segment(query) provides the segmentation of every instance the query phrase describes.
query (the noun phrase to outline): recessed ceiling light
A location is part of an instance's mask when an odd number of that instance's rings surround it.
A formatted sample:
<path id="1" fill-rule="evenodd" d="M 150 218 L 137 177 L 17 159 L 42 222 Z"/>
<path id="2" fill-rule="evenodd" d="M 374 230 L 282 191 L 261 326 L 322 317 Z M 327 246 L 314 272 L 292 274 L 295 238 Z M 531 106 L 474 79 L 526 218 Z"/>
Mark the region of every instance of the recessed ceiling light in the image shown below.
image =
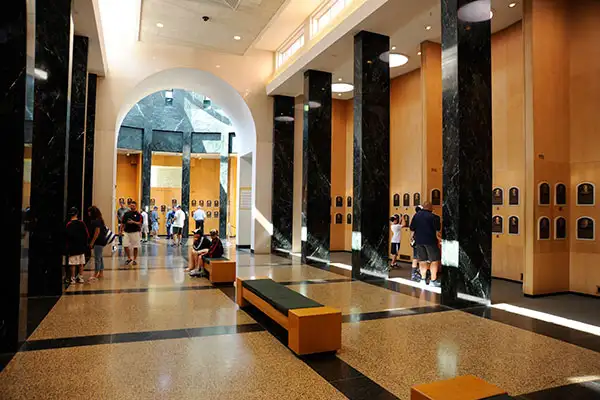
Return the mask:
<path id="1" fill-rule="evenodd" d="M 517 3 L 515 2 L 513 2 L 508 5 L 509 8 L 513 8 L 515 7 Z"/>
<path id="2" fill-rule="evenodd" d="M 417 55 L 421 55 L 422 54 L 420 50 L 419 52 L 418 50 Z"/>
<path id="3" fill-rule="evenodd" d="M 342 78 L 338 78 L 338 81 L 342 82 L 340 81 L 344 80 Z"/>
<path id="4" fill-rule="evenodd" d="M 342 96 L 342 93 L 338 93 L 338 96 Z"/>
<path id="5" fill-rule="evenodd" d="M 392 68 L 404 65 L 408 62 L 408 57 L 402 54 L 385 52 L 386 53 L 382 53 L 379 57 L 382 61 L 389 63 L 389 67 Z"/>
<path id="6" fill-rule="evenodd" d="M 156 26 L 159 28 L 163 28 L 164 26 L 164 24 L 160 22 L 156 23 Z"/>
<path id="7" fill-rule="evenodd" d="M 424 28 L 427 30 L 431 30 L 433 28 L 429 25 L 428 25 Z"/>
<path id="8" fill-rule="evenodd" d="M 237 41 L 241 40 L 241 36 L 236 35 L 236 36 L 233 37 L 233 39 Z"/>
<path id="9" fill-rule="evenodd" d="M 391 50 L 395 50 L 396 48 L 396 46 L 392 46 L 391 49 Z"/>
<path id="10" fill-rule="evenodd" d="M 332 92 L 337 93 L 341 93 L 353 91 L 354 87 L 352 84 L 347 83 L 335 83 L 331 85 L 331 88 Z"/>
<path id="11" fill-rule="evenodd" d="M 220 65 L 216 65 L 216 68 L 220 68 Z"/>

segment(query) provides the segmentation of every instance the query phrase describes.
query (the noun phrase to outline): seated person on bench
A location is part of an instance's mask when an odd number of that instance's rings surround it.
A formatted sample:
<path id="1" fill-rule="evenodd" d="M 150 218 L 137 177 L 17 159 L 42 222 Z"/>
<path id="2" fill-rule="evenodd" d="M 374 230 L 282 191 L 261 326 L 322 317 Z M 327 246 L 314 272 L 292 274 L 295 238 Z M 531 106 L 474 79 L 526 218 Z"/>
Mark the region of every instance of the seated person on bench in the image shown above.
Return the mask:
<path id="1" fill-rule="evenodd" d="M 211 246 L 211 242 L 209 239 L 202 235 L 202 229 L 197 229 L 193 231 L 193 243 L 188 252 L 189 260 L 188 267 L 184 270 L 187 272 L 194 270 L 198 268 L 201 255 L 205 254 L 209 250 Z"/>
<path id="2" fill-rule="evenodd" d="M 205 259 L 219 258 L 223 257 L 224 252 L 223 245 L 218 235 L 218 231 L 214 229 L 210 231 L 211 240 L 212 238 L 211 244 L 209 249 L 200 250 L 198 256 L 198 262 L 196 268 L 190 272 L 190 276 L 195 277 L 200 277 L 205 275 L 204 265 Z"/>

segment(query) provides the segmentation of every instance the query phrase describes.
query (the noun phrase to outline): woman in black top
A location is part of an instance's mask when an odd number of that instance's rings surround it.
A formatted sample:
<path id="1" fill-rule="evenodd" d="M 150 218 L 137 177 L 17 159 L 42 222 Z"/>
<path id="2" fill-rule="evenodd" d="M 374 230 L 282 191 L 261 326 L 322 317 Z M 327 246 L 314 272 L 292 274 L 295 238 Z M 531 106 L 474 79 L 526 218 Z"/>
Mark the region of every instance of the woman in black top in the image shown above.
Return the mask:
<path id="1" fill-rule="evenodd" d="M 89 246 L 93 250 L 95 263 L 95 272 L 93 276 L 90 280 L 94 280 L 103 278 L 104 263 L 103 262 L 103 249 L 106 244 L 106 236 L 107 230 L 100 210 L 95 206 L 91 206 L 88 210 L 91 222 L 91 232 L 92 237 Z"/>
<path id="2" fill-rule="evenodd" d="M 88 244 L 89 235 L 85 223 L 78 219 L 78 209 L 74 207 L 70 209 L 68 214 L 70 218 L 66 225 L 66 253 L 68 257 L 68 262 L 71 274 L 70 283 L 84 283 L 83 272 L 85 263 L 85 254 Z M 75 275 L 76 265 L 79 269 L 77 277 Z"/>

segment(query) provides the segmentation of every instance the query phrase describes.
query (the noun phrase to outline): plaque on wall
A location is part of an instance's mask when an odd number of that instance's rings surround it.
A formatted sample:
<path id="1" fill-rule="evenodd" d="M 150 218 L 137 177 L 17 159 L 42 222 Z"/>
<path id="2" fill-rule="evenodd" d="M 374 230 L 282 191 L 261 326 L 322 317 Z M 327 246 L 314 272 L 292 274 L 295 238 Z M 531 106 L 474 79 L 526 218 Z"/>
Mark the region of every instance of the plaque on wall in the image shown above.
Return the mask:
<path id="1" fill-rule="evenodd" d="M 405 193 L 403 196 L 403 206 L 405 207 L 409 207 L 410 205 L 410 195 L 409 193 Z"/>
<path id="2" fill-rule="evenodd" d="M 492 205 L 503 205 L 503 189 L 499 187 L 495 187 L 493 190 L 492 195 Z"/>
<path id="3" fill-rule="evenodd" d="M 212 202 L 211 200 L 207 200 L 206 202 L 206 206 L 208 207 L 212 207 Z"/>
<path id="4" fill-rule="evenodd" d="M 550 221 L 548 217 L 541 217 L 538 222 L 538 240 L 549 240 L 550 238 Z"/>
<path id="5" fill-rule="evenodd" d="M 555 220 L 555 230 L 554 232 L 555 236 L 554 236 L 556 240 L 562 240 L 566 239 L 567 235 L 567 226 L 566 219 L 563 217 L 557 217 Z"/>
<path id="6" fill-rule="evenodd" d="M 558 183 L 555 187 L 555 205 L 566 205 L 567 203 L 567 192 L 566 185 L 562 183 Z"/>
<path id="7" fill-rule="evenodd" d="M 593 183 L 585 182 L 577 185 L 577 205 L 595 205 L 595 187 Z"/>
<path id="8" fill-rule="evenodd" d="M 219 207 L 219 200 L 215 200 L 213 203 L 213 207 Z"/>
<path id="9" fill-rule="evenodd" d="M 155 206 L 156 203 L 154 198 L 151 198 L 150 203 L 151 206 Z"/>
<path id="10" fill-rule="evenodd" d="M 393 197 L 393 206 L 395 207 L 399 207 L 400 205 L 400 196 L 397 192 Z"/>
<path id="11" fill-rule="evenodd" d="M 347 207 L 352 207 L 352 198 L 353 197 L 349 196 L 347 198 Z"/>
<path id="12" fill-rule="evenodd" d="M 421 203 L 420 195 L 419 193 L 415 193 L 413 196 L 413 205 L 416 206 L 420 205 Z"/>
<path id="13" fill-rule="evenodd" d="M 503 233 L 503 217 L 498 215 L 494 215 L 492 219 L 492 233 L 500 234 Z"/>
<path id="14" fill-rule="evenodd" d="M 431 199 L 432 205 L 437 206 L 441 205 L 441 191 L 438 189 L 433 189 L 431 193 Z"/>
<path id="15" fill-rule="evenodd" d="M 336 213 L 335 218 L 335 224 L 342 224 L 343 222 L 343 217 L 341 213 Z"/>
<path id="16" fill-rule="evenodd" d="M 219 218 L 219 211 L 214 211 L 213 216 L 215 218 Z"/>
<path id="17" fill-rule="evenodd" d="M 519 233 L 519 218 L 516 216 L 510 216 L 509 219 L 509 231 L 508 233 L 512 235 L 518 235 Z"/>
<path id="18" fill-rule="evenodd" d="M 543 182 L 539 184 L 538 203 L 540 205 L 550 205 L 550 186 L 547 182 Z"/>
<path id="19" fill-rule="evenodd" d="M 119 198 L 119 204 L 125 204 L 125 199 L 123 198 Z"/>
<path id="20" fill-rule="evenodd" d="M 166 212 L 166 207 L 165 205 L 162 205 L 161 204 L 160 209 L 162 213 Z"/>
<path id="21" fill-rule="evenodd" d="M 197 205 L 197 204 L 196 200 L 192 200 L 191 205 L 193 206 L 191 207 L 196 207 Z"/>
<path id="22" fill-rule="evenodd" d="M 519 188 L 517 187 L 511 187 L 509 191 L 509 205 L 519 205 Z"/>
<path id="23" fill-rule="evenodd" d="M 336 196 L 335 201 L 335 207 L 343 207 L 343 200 L 342 196 Z M 336 218 L 337 220 L 337 215 Z"/>
<path id="24" fill-rule="evenodd" d="M 346 223 L 349 225 L 353 224 L 352 223 L 352 214 L 348 213 L 346 217 Z"/>
<path id="25" fill-rule="evenodd" d="M 213 217 L 212 216 L 212 212 L 211 211 L 207 211 L 206 213 L 206 217 L 209 218 Z"/>
<path id="26" fill-rule="evenodd" d="M 405 227 L 408 227 L 410 224 L 410 218 L 408 214 L 404 214 L 403 216 L 405 224 Z"/>
<path id="27" fill-rule="evenodd" d="M 172 199 L 171 202 L 171 203 L 174 208 L 177 204 L 177 200 L 176 199 Z"/>
<path id="28" fill-rule="evenodd" d="M 589 217 L 580 217 L 577 221 L 577 240 L 595 240 L 595 233 L 594 229 L 595 227 L 594 220 Z"/>
<path id="29" fill-rule="evenodd" d="M 199 200 L 198 203 L 202 208 L 204 205 L 204 200 Z"/>
<path id="30" fill-rule="evenodd" d="M 127 200 L 127 204 L 130 205 L 133 201 L 133 199 L 129 197 Z"/>

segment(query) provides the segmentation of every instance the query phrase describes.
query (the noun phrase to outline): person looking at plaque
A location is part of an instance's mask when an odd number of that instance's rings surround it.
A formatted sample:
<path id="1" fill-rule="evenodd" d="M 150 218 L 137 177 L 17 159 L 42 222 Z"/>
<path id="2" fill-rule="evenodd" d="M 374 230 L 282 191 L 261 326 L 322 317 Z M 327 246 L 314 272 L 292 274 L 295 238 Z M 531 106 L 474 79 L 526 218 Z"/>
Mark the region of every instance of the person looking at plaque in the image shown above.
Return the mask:
<path id="1" fill-rule="evenodd" d="M 172 238 L 173 240 L 173 235 L 172 226 L 176 210 L 174 206 L 172 209 L 170 209 L 166 216 L 166 226 L 167 240 L 169 243 Z"/>
<path id="2" fill-rule="evenodd" d="M 391 252 L 392 258 L 390 268 L 391 269 L 399 267 L 397 263 L 399 254 L 401 239 L 401 230 L 405 225 L 404 220 L 399 214 L 395 214 L 390 217 L 391 226 L 390 227 L 392 233 L 391 244 Z"/>
<path id="3" fill-rule="evenodd" d="M 119 210 L 118 208 L 117 213 L 118 229 L 119 245 L 123 246 L 123 236 L 124 232 L 123 215 L 130 210 L 129 209 L 129 208 L 125 206 L 125 202 L 124 198 L 120 198 L 119 201 Z"/>
<path id="4" fill-rule="evenodd" d="M 415 245 L 422 281 L 425 280 L 425 284 L 430 284 L 435 287 L 442 286 L 438 280 L 438 272 L 441 259 L 441 252 L 439 246 L 439 239 L 438 235 L 441 229 L 441 222 L 439 217 L 432 212 L 432 204 L 428 201 L 423 204 L 423 210 L 414 216 L 410 225 L 410 229 L 414 232 Z M 431 275 L 431 281 L 428 281 L 426 273 L 429 268 Z"/>
<path id="5" fill-rule="evenodd" d="M 144 243 L 148 242 L 149 232 L 149 215 L 146 210 L 143 207 L 141 213 L 143 221 L 141 229 L 142 239 L 142 243 Z"/>
<path id="6" fill-rule="evenodd" d="M 421 280 L 421 276 L 419 268 L 419 263 L 416 249 L 414 236 L 414 232 L 412 232 L 410 242 L 410 244 L 413 250 L 412 268 L 411 273 L 411 278 L 413 281 L 420 282 Z M 415 215 L 424 209 L 420 205 L 415 207 Z"/>
<path id="7" fill-rule="evenodd" d="M 195 210 L 193 214 L 193 218 L 195 221 L 195 226 L 196 230 L 200 230 L 200 234 L 203 235 L 204 233 L 204 220 L 206 216 L 205 212 L 204 211 L 200 205 L 199 204 L 196 210 Z"/>
<path id="8" fill-rule="evenodd" d="M 158 207 L 154 206 L 152 211 L 151 214 L 151 237 L 155 237 L 155 239 L 158 235 L 159 227 L 159 220 Z"/>
<path id="9" fill-rule="evenodd" d="M 173 246 L 182 246 L 182 240 L 181 242 L 183 230 L 185 224 L 186 215 L 179 204 L 176 208 L 172 226 L 173 232 L 173 238 L 174 242 Z"/>

